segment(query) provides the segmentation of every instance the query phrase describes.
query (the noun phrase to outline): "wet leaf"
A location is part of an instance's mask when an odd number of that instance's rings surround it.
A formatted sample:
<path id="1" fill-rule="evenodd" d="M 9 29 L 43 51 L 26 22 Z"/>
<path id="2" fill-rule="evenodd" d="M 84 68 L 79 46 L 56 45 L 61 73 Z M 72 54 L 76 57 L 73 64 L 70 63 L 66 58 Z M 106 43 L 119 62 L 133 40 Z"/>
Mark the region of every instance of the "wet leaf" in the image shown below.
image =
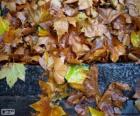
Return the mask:
<path id="1" fill-rule="evenodd" d="M 15 63 L 12 63 L 4 65 L 0 71 L 0 79 L 2 79 L 6 78 L 6 81 L 10 88 L 12 88 L 16 82 L 17 82 L 18 78 L 23 81 L 25 81 L 25 69 L 26 69 L 23 64 Z"/>

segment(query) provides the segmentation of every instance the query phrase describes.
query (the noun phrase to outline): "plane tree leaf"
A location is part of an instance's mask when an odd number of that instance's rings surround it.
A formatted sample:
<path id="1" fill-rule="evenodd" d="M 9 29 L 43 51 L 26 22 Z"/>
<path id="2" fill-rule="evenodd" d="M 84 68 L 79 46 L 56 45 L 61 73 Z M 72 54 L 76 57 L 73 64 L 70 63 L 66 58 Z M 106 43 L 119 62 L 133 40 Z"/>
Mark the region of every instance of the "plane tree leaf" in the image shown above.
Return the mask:
<path id="1" fill-rule="evenodd" d="M 25 81 L 25 71 L 26 69 L 24 65 L 23 64 L 15 63 L 12 63 L 4 65 L 0 71 L 0 80 L 6 78 L 6 81 L 10 88 L 12 88 L 16 82 L 17 82 L 18 78 L 23 81 Z"/>
<path id="2" fill-rule="evenodd" d="M 89 67 L 85 65 L 71 65 L 67 72 L 66 76 L 65 77 L 68 82 L 68 83 L 83 84 L 84 80 L 87 78 L 87 74 L 89 69 Z"/>

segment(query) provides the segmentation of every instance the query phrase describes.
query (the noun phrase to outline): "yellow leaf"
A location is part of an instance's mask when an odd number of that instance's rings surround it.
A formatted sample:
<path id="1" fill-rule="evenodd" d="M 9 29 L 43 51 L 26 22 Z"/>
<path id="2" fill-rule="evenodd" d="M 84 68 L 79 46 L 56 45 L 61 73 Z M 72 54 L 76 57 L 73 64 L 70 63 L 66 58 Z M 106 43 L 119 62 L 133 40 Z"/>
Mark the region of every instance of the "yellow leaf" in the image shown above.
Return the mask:
<path id="1" fill-rule="evenodd" d="M 137 32 L 132 32 L 131 35 L 131 42 L 134 47 L 140 47 L 140 32 L 136 33 Z"/>
<path id="2" fill-rule="evenodd" d="M 88 108 L 90 112 L 91 116 L 105 116 L 103 112 L 97 110 L 91 107 L 88 107 Z"/>
<path id="3" fill-rule="evenodd" d="M 0 80 L 6 78 L 6 81 L 10 88 L 13 87 L 13 86 L 16 82 L 18 78 L 24 81 L 25 81 L 25 69 L 26 69 L 23 64 L 15 63 L 9 63 L 11 64 L 7 64 L 3 66 L 0 72 Z"/>
<path id="4" fill-rule="evenodd" d="M 42 28 L 39 27 L 38 31 L 38 35 L 42 37 L 46 36 L 50 35 L 49 34 L 48 30 L 46 30 Z"/>
<path id="5" fill-rule="evenodd" d="M 49 98 L 45 97 L 41 97 L 40 101 L 37 102 L 31 105 L 32 109 L 33 108 L 38 112 L 40 113 L 36 116 L 64 116 L 65 114 L 65 113 L 62 107 L 55 105 L 54 105 L 51 103 Z"/>

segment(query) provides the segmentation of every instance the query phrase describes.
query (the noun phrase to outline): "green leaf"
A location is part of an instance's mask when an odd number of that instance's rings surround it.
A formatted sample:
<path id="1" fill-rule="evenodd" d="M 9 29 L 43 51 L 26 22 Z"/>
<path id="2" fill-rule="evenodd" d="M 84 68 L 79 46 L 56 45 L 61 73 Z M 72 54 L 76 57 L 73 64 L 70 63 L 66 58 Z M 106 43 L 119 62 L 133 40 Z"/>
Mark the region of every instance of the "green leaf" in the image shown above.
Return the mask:
<path id="1" fill-rule="evenodd" d="M 132 32 L 131 35 L 131 42 L 134 47 L 140 47 L 140 32 L 135 33 L 137 32 Z"/>
<path id="2" fill-rule="evenodd" d="M 9 22 L 6 20 L 0 17 L 0 35 L 5 34 L 3 33 L 9 30 Z"/>
<path id="3" fill-rule="evenodd" d="M 85 79 L 86 77 L 87 79 L 87 74 L 89 70 L 89 67 L 86 65 L 71 65 L 70 68 L 69 68 L 67 73 L 65 77 L 68 82 L 68 83 L 83 84 L 83 83 Z"/>
<path id="4" fill-rule="evenodd" d="M 26 69 L 24 65 L 23 64 L 15 63 L 9 63 L 11 64 L 7 64 L 3 66 L 0 72 L 0 80 L 6 78 L 6 81 L 10 88 L 12 88 L 16 82 L 18 78 L 21 80 L 25 81 L 25 71 Z"/>
<path id="5" fill-rule="evenodd" d="M 95 109 L 91 107 L 88 107 L 88 108 L 90 112 L 91 116 L 104 116 L 104 113 Z"/>

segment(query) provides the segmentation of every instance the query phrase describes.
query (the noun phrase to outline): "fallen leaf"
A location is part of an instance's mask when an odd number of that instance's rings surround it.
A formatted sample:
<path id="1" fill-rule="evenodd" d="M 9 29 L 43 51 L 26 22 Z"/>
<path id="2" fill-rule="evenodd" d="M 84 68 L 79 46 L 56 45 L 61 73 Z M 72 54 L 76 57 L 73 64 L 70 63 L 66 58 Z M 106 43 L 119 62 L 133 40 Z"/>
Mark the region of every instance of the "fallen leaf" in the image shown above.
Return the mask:
<path id="1" fill-rule="evenodd" d="M 100 93 L 98 83 L 98 69 L 96 65 L 94 65 L 90 67 L 88 75 L 88 78 L 85 79 L 83 84 L 84 88 L 84 90 L 85 94 L 89 97 L 91 97 L 91 96 L 95 98 L 97 104 L 98 102 L 100 97 Z"/>
<path id="2" fill-rule="evenodd" d="M 43 96 L 44 95 L 47 95 L 49 97 L 47 98 L 52 98 L 54 96 L 55 92 L 55 88 L 53 84 L 54 83 L 48 82 L 47 82 L 39 80 L 39 84 L 42 91 Z"/>
<path id="3" fill-rule="evenodd" d="M 89 67 L 85 65 L 71 65 L 68 70 L 66 75 L 65 78 L 66 79 L 68 83 L 83 84 L 84 80 L 87 78 L 87 74 L 89 70 Z"/>
<path id="4" fill-rule="evenodd" d="M 6 20 L 0 17 L 0 26 L 1 24 L 0 29 L 0 35 L 4 34 L 5 32 L 9 30 L 9 22 Z"/>
<path id="5" fill-rule="evenodd" d="M 31 105 L 32 109 L 33 108 L 38 112 L 40 112 L 36 115 L 39 116 L 47 116 L 45 115 L 50 116 L 61 116 L 66 115 L 66 114 L 63 109 L 63 108 L 57 105 L 53 105 L 50 101 L 50 99 L 46 97 L 41 97 L 40 101 L 37 102 Z"/>
<path id="6" fill-rule="evenodd" d="M 119 116 L 120 112 L 120 108 L 124 107 L 123 106 L 123 104 L 127 99 L 128 98 L 124 96 L 122 92 L 126 90 L 130 90 L 130 88 L 128 84 L 118 83 L 119 82 L 114 82 L 110 84 L 108 88 L 104 93 L 97 105 L 99 109 L 105 113 L 105 115 L 111 115 L 118 114 Z"/>
<path id="7" fill-rule="evenodd" d="M 82 10 L 92 7 L 93 1 L 91 0 L 79 0 L 78 3 L 79 6 L 79 10 Z"/>
<path id="8" fill-rule="evenodd" d="M 140 32 L 132 32 L 131 35 L 131 42 L 134 47 L 140 47 Z"/>
<path id="9" fill-rule="evenodd" d="M 26 69 L 23 64 L 15 63 L 12 63 L 4 65 L 0 71 L 0 79 L 2 79 L 6 78 L 6 81 L 10 88 L 12 88 L 16 82 L 18 78 L 23 81 L 25 81 L 25 71 Z"/>
<path id="10" fill-rule="evenodd" d="M 49 35 L 49 31 L 40 27 L 38 29 L 38 35 L 41 37 L 48 36 Z"/>
<path id="11" fill-rule="evenodd" d="M 51 1 L 50 5 L 51 9 L 58 11 L 59 11 L 62 5 L 62 3 L 61 5 L 62 0 L 51 0 Z"/>
<path id="12" fill-rule="evenodd" d="M 140 99 L 137 99 L 135 102 L 136 109 L 137 108 L 140 112 Z"/>
<path id="13" fill-rule="evenodd" d="M 90 112 L 91 116 L 105 116 L 103 112 L 97 110 L 91 107 L 88 107 L 88 108 Z"/>
<path id="14" fill-rule="evenodd" d="M 54 62 L 54 61 L 53 57 L 48 54 L 48 52 L 45 52 L 41 58 L 39 58 L 39 64 L 40 64 L 42 68 L 46 70 L 51 68 L 53 66 Z"/>
<path id="15" fill-rule="evenodd" d="M 56 30 L 58 37 L 59 40 L 67 31 L 68 33 L 69 24 L 67 20 L 63 18 L 61 19 L 59 19 L 54 22 L 54 29 Z"/>
<path id="16" fill-rule="evenodd" d="M 55 80 L 57 84 L 63 84 L 65 81 L 65 76 L 67 72 L 68 68 L 68 67 L 65 63 L 64 65 L 64 60 L 60 58 L 55 58 L 54 61 L 54 68 L 53 72 L 54 80 Z"/>

